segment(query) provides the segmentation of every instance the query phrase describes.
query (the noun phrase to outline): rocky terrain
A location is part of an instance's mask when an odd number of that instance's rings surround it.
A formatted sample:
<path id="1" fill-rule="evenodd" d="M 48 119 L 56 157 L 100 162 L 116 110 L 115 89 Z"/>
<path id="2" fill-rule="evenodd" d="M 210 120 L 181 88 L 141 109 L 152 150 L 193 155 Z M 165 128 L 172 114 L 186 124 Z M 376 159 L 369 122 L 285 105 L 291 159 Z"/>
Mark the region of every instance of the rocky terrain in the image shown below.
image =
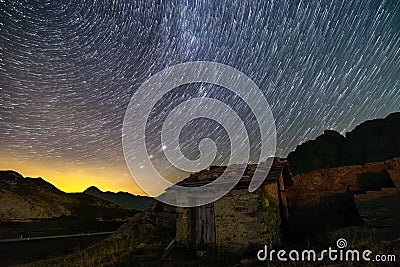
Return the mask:
<path id="1" fill-rule="evenodd" d="M 382 161 L 397 157 L 400 157 L 400 113 L 393 113 L 383 119 L 378 119 L 367 121 L 359 125 L 352 131 L 343 136 L 337 132 L 330 130 L 325 131 L 324 134 L 313 140 L 308 141 L 300 145 L 292 152 L 288 155 L 288 159 L 292 172 L 296 174 L 309 172 L 314 170 L 367 163 Z"/>
<path id="2" fill-rule="evenodd" d="M 156 228 L 171 230 L 175 233 L 176 228 L 176 211 L 175 207 L 164 204 L 160 202 L 154 202 L 148 210 L 138 213 L 131 219 L 120 227 L 115 233 L 108 238 L 108 240 L 128 239 L 136 237 L 139 235 L 143 235 L 152 230 Z"/>
<path id="3" fill-rule="evenodd" d="M 111 202 L 81 193 L 65 193 L 41 178 L 26 178 L 14 171 L 0 171 L 0 222 L 24 222 L 41 219 L 49 219 L 58 218 L 64 216 L 79 216 L 97 218 L 105 218 L 126 217 L 132 213 L 128 210 Z"/>
<path id="4" fill-rule="evenodd" d="M 110 191 L 104 192 L 100 190 L 94 186 L 88 188 L 82 193 L 100 198 L 129 209 L 141 211 L 148 209 L 154 201 L 152 198 L 144 196 L 135 195 L 125 192 L 119 192 L 115 193 Z"/>

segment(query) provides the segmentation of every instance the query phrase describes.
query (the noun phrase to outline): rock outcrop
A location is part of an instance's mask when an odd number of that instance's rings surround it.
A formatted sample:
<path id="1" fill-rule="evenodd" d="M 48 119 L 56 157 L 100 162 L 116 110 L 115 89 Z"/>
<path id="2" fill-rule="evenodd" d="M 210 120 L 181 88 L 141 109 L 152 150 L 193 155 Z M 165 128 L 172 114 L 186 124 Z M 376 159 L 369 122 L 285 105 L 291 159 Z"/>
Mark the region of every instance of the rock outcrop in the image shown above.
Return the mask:
<path id="1" fill-rule="evenodd" d="M 297 173 L 302 173 L 309 172 L 314 170 L 321 169 L 336 167 L 341 165 L 341 148 L 345 142 L 345 138 L 337 132 L 330 130 L 326 130 L 323 135 L 320 136 L 315 140 L 308 141 L 303 144 L 298 146 L 296 150 L 288 155 L 288 159 L 292 172 Z"/>
<path id="2" fill-rule="evenodd" d="M 148 232 L 153 230 L 157 228 L 171 230 L 175 231 L 176 225 L 176 212 L 175 207 L 167 205 L 157 201 L 154 201 L 150 208 L 148 210 L 135 214 L 135 216 L 126 223 L 121 226 L 118 230 L 107 239 L 108 240 L 128 239 L 138 237 L 136 236 L 144 235 Z"/>
<path id="3" fill-rule="evenodd" d="M 356 127 L 354 130 L 346 134 L 346 139 L 341 149 L 342 165 L 346 165 L 361 164 L 371 162 L 381 161 L 400 156 L 400 113 L 392 113 L 384 119 L 378 119 L 365 122 Z"/>
<path id="4" fill-rule="evenodd" d="M 295 151 L 290 153 L 288 159 L 292 172 L 296 174 L 304 173 L 320 169 L 382 161 L 400 156 L 400 113 L 393 113 L 383 119 L 378 119 L 367 121 L 356 127 L 353 131 L 346 133 L 345 137 L 334 131 L 325 131 L 323 135 L 314 140 L 308 141 L 298 146 Z"/>

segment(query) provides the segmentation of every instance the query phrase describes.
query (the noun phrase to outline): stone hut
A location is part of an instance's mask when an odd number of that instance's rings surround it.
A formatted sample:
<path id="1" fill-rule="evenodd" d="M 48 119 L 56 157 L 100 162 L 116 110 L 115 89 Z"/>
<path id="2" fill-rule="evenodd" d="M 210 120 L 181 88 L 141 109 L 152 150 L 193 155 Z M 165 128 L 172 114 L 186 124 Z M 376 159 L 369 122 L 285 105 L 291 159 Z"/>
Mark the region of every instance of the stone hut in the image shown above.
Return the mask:
<path id="1" fill-rule="evenodd" d="M 176 236 L 176 242 L 178 246 L 189 248 L 198 251 L 204 251 L 242 253 L 257 248 L 266 244 L 271 245 L 279 241 L 281 233 L 281 224 L 289 218 L 285 190 L 285 186 L 290 186 L 292 176 L 286 161 L 275 158 L 268 174 L 261 187 L 250 194 L 248 187 L 257 165 L 247 165 L 244 174 L 234 189 L 221 198 L 209 204 L 197 207 L 187 208 L 177 207 Z M 178 184 L 184 186 L 201 186 L 218 178 L 224 171 L 226 167 L 213 166 L 208 169 L 191 175 Z M 260 164 L 258 169 L 267 172 L 267 168 Z"/>

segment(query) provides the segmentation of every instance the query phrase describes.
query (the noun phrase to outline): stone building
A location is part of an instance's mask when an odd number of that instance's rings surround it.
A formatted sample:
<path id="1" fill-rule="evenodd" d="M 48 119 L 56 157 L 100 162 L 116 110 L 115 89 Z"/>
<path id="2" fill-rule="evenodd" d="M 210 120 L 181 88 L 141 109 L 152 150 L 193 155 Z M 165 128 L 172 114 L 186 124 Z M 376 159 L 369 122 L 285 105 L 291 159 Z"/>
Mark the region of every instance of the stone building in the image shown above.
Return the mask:
<path id="1" fill-rule="evenodd" d="M 281 233 L 281 225 L 288 217 L 287 204 L 285 192 L 285 187 L 291 185 L 291 174 L 286 161 L 275 158 L 270 171 L 260 188 L 250 194 L 248 187 L 257 165 L 247 165 L 244 174 L 234 189 L 223 197 L 209 204 L 198 207 L 186 208 L 177 208 L 176 235 L 176 242 L 178 246 L 189 248 L 199 251 L 211 251 L 241 253 L 267 244 L 271 245 L 279 241 Z M 179 184 L 183 186 L 200 186 L 215 180 L 227 167 L 214 167 L 191 175 Z M 267 172 L 267 168 L 259 165 L 258 169 Z"/>
<path id="2" fill-rule="evenodd" d="M 331 232 L 339 229 L 362 226 L 364 229 L 369 228 L 371 233 L 380 233 L 386 232 L 395 239 L 400 237 L 400 158 L 394 158 L 389 160 L 358 165 L 347 166 L 318 170 L 293 176 L 294 185 L 287 188 L 286 195 L 289 209 L 290 219 L 285 230 L 285 235 L 301 240 L 306 240 L 318 234 L 323 235 L 327 232 Z M 379 239 L 385 235 L 379 234 Z"/>

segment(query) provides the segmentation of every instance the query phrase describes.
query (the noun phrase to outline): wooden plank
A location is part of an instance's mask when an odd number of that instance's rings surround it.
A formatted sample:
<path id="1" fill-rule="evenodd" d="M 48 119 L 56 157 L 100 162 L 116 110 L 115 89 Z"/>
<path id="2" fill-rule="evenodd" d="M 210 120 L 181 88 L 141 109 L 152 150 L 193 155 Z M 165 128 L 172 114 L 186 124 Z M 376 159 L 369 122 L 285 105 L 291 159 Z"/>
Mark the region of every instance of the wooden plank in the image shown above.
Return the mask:
<path id="1" fill-rule="evenodd" d="M 196 207 L 196 219 L 195 217 L 196 223 L 196 228 L 195 230 L 196 234 L 196 238 L 195 243 L 196 245 L 200 245 L 201 243 L 201 233 L 202 229 L 201 224 L 202 224 L 201 219 L 201 209 L 200 207 Z"/>
<path id="2" fill-rule="evenodd" d="M 213 202 L 210 206 L 210 221 L 209 219 L 210 225 L 209 224 L 210 234 L 210 238 L 209 243 L 211 244 L 215 244 L 216 240 L 216 234 L 215 217 L 214 208 L 214 204 Z"/>
<path id="3" fill-rule="evenodd" d="M 206 226 L 206 210 L 204 206 L 202 206 L 201 209 L 201 215 L 202 219 L 201 230 L 202 233 L 201 244 L 206 244 L 207 227 Z"/>
<path id="4" fill-rule="evenodd" d="M 204 249 L 206 250 L 214 247 L 210 244 L 215 244 L 216 236 L 215 223 L 214 204 L 212 203 L 206 205 L 194 208 L 196 209 L 195 215 L 196 213 L 196 219 L 195 240 L 195 245 L 197 249 Z"/>
<path id="5" fill-rule="evenodd" d="M 283 176 L 282 173 L 281 173 L 278 180 L 278 184 L 279 196 L 281 207 L 282 216 L 284 221 L 287 221 L 289 216 L 288 210 L 288 206 L 287 202 L 286 193 Z"/>

